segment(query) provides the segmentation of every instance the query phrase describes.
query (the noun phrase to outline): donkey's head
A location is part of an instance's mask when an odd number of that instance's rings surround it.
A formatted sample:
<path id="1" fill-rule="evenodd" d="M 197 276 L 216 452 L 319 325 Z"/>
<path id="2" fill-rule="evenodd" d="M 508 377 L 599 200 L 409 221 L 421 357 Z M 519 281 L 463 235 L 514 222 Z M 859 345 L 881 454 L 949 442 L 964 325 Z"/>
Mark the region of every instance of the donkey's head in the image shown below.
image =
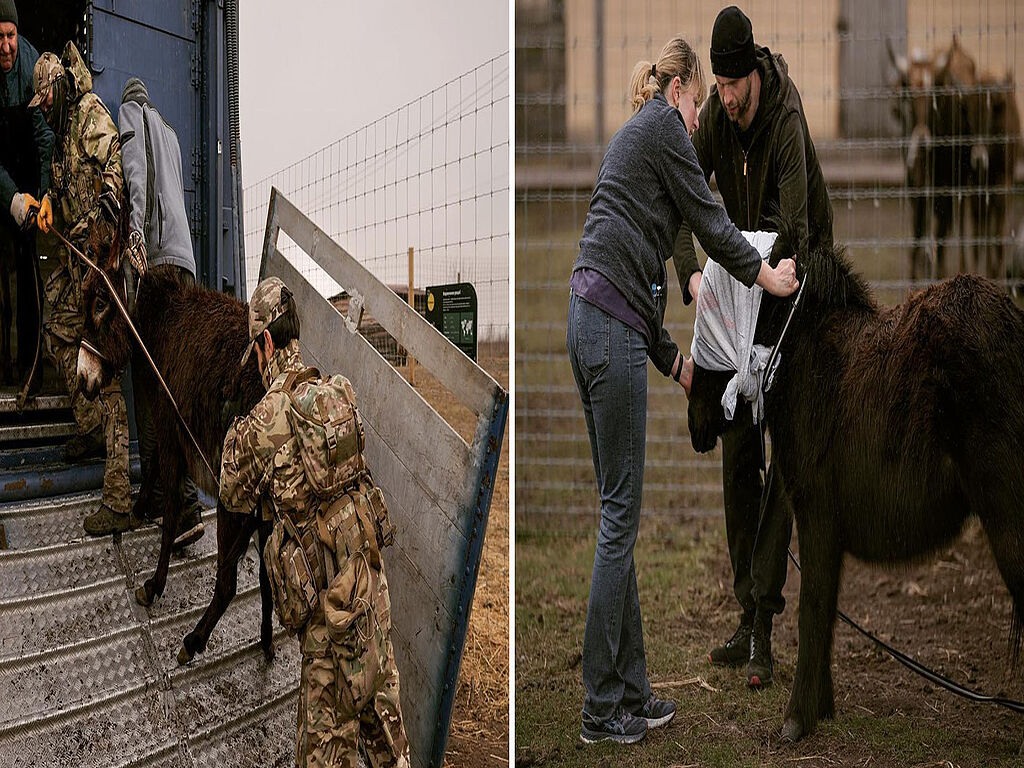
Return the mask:
<path id="1" fill-rule="evenodd" d="M 117 305 L 105 279 L 93 269 L 87 269 L 82 288 L 82 301 L 84 313 L 84 328 L 78 356 L 77 373 L 79 389 L 87 399 L 94 399 L 101 388 L 107 385 L 128 363 L 131 351 L 131 337 L 127 322 Z M 122 306 L 127 306 L 125 279 L 117 257 L 106 259 L 102 268 L 106 277 L 114 288 Z"/>

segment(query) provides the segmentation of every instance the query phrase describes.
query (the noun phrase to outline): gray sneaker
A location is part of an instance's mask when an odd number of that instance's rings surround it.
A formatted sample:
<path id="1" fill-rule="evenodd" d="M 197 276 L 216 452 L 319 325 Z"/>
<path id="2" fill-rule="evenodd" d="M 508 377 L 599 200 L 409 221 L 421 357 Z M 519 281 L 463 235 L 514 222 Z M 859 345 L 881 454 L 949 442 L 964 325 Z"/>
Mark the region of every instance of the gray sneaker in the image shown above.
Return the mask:
<path id="1" fill-rule="evenodd" d="M 610 719 L 598 724 L 589 724 L 585 721 L 581 727 L 580 738 L 585 743 L 590 744 L 608 740 L 624 744 L 636 743 L 644 738 L 648 728 L 647 721 L 629 713 L 620 707 Z"/>
<path id="2" fill-rule="evenodd" d="M 656 728 L 664 725 L 668 723 L 673 719 L 676 712 L 676 706 L 674 701 L 658 699 L 652 694 L 646 702 L 637 710 L 632 713 L 637 717 L 646 721 L 648 729 Z"/>

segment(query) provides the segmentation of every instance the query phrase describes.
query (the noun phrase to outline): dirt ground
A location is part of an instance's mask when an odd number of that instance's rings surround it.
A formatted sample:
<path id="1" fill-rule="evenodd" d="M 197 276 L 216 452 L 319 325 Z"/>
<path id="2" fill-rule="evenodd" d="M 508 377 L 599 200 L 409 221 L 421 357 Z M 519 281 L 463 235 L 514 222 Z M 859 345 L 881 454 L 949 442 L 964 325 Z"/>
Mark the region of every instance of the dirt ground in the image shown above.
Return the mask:
<path id="1" fill-rule="evenodd" d="M 738 616 L 721 518 L 650 518 L 641 523 L 636 559 L 650 677 L 658 695 L 676 700 L 680 710 L 674 722 L 625 753 L 608 744 L 584 750 L 577 740 L 582 693 L 580 652 L 597 520 L 576 516 L 539 528 L 517 520 L 517 661 L 516 766 L 617 765 L 628 754 L 628 764 L 640 766 L 979 766 L 1024 765 L 1018 754 L 1024 719 L 1002 708 L 962 700 L 907 671 L 847 625 L 836 623 L 833 661 L 837 716 L 796 746 L 780 747 L 775 739 L 791 689 L 796 661 L 800 577 L 791 564 L 786 590 L 787 608 L 777 622 L 773 640 L 776 663 L 776 685 L 763 693 L 748 692 L 741 671 L 715 669 L 706 663 L 707 649 L 730 636 Z M 979 523 L 972 519 L 957 542 L 923 564 L 889 571 L 847 559 L 839 608 L 895 647 L 960 683 L 993 695 L 1024 699 L 1024 682 L 1009 672 L 1007 642 L 1012 606 Z M 561 564 L 558 578 L 550 578 L 556 563 Z"/>
<path id="2" fill-rule="evenodd" d="M 445 763 L 452 768 L 494 768 L 508 765 L 509 742 L 509 440 L 506 432 L 499 460 L 498 473 L 492 499 L 483 553 L 460 673 Z M 476 422 L 474 415 L 454 400 L 450 393 L 422 368 L 417 366 L 415 373 L 416 389 L 467 441 L 471 441 Z M 509 384 L 509 350 L 506 346 L 481 346 L 478 363 L 507 391 Z"/>

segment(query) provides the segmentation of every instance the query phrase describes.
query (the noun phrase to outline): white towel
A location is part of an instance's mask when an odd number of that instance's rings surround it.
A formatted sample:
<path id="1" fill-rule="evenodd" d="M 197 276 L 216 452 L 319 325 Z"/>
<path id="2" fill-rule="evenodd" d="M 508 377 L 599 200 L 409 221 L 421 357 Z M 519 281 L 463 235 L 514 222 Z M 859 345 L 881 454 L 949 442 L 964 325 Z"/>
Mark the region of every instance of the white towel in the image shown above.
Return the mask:
<path id="1" fill-rule="evenodd" d="M 713 260 L 707 259 L 699 289 L 691 353 L 695 363 L 708 370 L 736 372 L 727 385 L 722 401 L 725 417 L 733 420 L 740 395 L 752 404 L 753 420 L 756 425 L 763 417 L 764 407 L 761 384 L 772 348 L 753 343 L 763 289 L 757 285 L 747 288 Z M 761 255 L 767 261 L 778 233 L 758 231 L 742 233 Z"/>

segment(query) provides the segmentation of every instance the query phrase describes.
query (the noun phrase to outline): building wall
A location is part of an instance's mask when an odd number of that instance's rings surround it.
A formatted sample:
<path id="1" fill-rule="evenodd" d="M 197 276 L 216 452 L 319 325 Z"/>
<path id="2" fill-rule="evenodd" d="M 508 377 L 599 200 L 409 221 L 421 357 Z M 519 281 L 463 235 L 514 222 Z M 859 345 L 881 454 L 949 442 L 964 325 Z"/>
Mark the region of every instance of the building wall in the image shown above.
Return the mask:
<path id="1" fill-rule="evenodd" d="M 752 21 L 755 41 L 783 54 L 802 97 L 810 130 L 817 140 L 826 141 L 840 137 L 839 102 L 840 0 L 813 0 L 809 3 L 762 0 L 741 5 Z M 627 95 L 628 79 L 637 60 L 655 58 L 663 43 L 675 34 L 681 34 L 695 47 L 710 83 L 710 35 L 715 17 L 724 4 L 721 0 L 694 0 L 688 3 L 669 0 L 630 1 L 603 0 L 604 14 L 602 55 L 604 84 L 602 145 L 630 115 Z M 982 68 L 999 72 L 1024 73 L 1024 0 L 982 0 L 954 3 L 943 0 L 907 0 L 907 43 L 902 42 L 902 30 L 895 30 L 894 48 L 918 47 L 928 53 L 950 45 L 954 31 L 960 35 L 964 49 L 976 59 Z M 567 135 L 570 143 L 591 143 L 597 140 L 598 106 L 597 82 L 598 45 L 595 12 L 599 0 L 565 0 L 566 116 Z M 1024 98 L 1018 88 L 1017 101 L 1024 114 Z"/>

